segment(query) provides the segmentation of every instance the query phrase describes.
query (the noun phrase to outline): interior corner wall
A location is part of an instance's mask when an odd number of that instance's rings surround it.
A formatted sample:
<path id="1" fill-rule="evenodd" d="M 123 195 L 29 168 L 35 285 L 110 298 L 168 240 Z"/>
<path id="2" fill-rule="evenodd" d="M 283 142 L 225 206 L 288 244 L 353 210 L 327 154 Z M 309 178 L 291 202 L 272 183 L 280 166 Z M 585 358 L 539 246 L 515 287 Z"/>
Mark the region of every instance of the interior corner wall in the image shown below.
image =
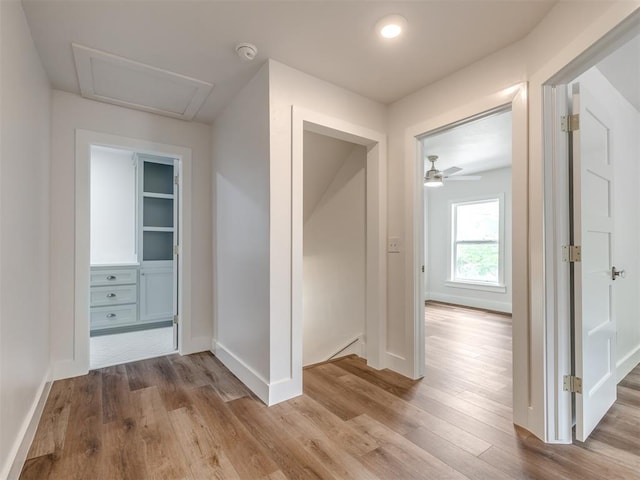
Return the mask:
<path id="1" fill-rule="evenodd" d="M 640 204 L 640 196 L 638 186 L 640 179 L 640 169 L 638 163 L 640 151 L 640 114 L 611 84 L 597 68 L 593 67 L 575 80 L 580 83 L 581 90 L 587 89 L 591 92 L 597 92 L 598 100 L 604 104 L 612 115 L 613 124 L 611 131 L 610 145 L 614 171 L 614 189 L 613 193 L 614 227 L 613 261 L 616 268 L 625 270 L 626 275 L 614 283 L 614 311 L 617 328 L 617 340 L 616 349 L 618 382 L 625 377 L 640 361 L 640 295 L 640 258 L 637 247 L 640 241 L 640 220 L 637 209 L 632 207 Z"/>
<path id="2" fill-rule="evenodd" d="M 50 206 L 51 210 L 51 346 L 55 377 L 66 376 L 74 360 L 74 312 L 75 176 L 75 130 L 80 129 L 190 148 L 192 152 L 191 179 L 191 196 L 186 196 L 182 210 L 185 218 L 190 217 L 191 229 L 183 235 L 190 238 L 190 244 L 183 244 L 183 258 L 186 264 L 192 265 L 191 272 L 185 272 L 189 285 L 188 304 L 182 307 L 191 318 L 191 338 L 182 340 L 189 353 L 210 349 L 212 335 L 211 267 L 211 130 L 208 125 L 174 119 L 85 99 L 73 94 L 54 90 L 52 99 L 51 184 Z"/>
<path id="3" fill-rule="evenodd" d="M 511 279 L 512 252 L 511 231 L 511 167 L 477 173 L 482 177 L 480 181 L 461 182 L 449 181 L 443 188 L 428 190 L 428 209 L 426 217 L 429 234 L 427 243 L 428 253 L 426 267 L 429 289 L 425 294 L 426 299 L 467 306 L 511 313 L 512 288 Z M 449 277 L 449 263 L 451 259 L 451 202 L 463 201 L 501 193 L 504 197 L 504 281 L 506 292 L 493 292 L 470 288 L 466 288 L 462 285 L 455 287 L 447 284 Z"/>
<path id="4" fill-rule="evenodd" d="M 271 216 L 270 247 L 271 268 L 270 273 L 270 382 L 281 387 L 278 400 L 301 393 L 302 385 L 293 381 L 293 375 L 302 369 L 302 359 L 300 355 L 300 364 L 293 364 L 292 358 L 299 358 L 294 349 L 301 348 L 302 340 L 292 339 L 291 280 L 292 218 L 284 212 L 291 212 L 292 204 L 291 166 L 292 152 L 292 106 L 328 116 L 379 132 L 386 132 L 387 110 L 385 106 L 344 89 L 313 77 L 270 59 L 269 65 L 270 126 L 270 190 L 269 205 Z"/>
<path id="5" fill-rule="evenodd" d="M 215 334 L 213 350 L 223 363 L 265 402 L 269 404 L 269 341 L 270 337 L 269 274 L 270 267 L 269 248 L 270 215 L 269 186 L 270 177 L 269 138 L 269 88 L 268 65 L 264 65 L 218 117 L 212 127 L 213 181 L 216 238 L 214 263 L 215 277 Z"/>
<path id="6" fill-rule="evenodd" d="M 0 442 L 0 478 L 7 478 L 16 456 L 24 456 L 16 462 L 17 468 L 26 454 L 20 447 L 38 403 L 50 380 L 49 319 L 49 216 L 50 130 L 51 94 L 48 80 L 32 41 L 21 4 L 17 1 L 1 1 L 0 6 L 0 97 L 2 102 L 0 124 L 0 296 Z M 11 476 L 16 476 L 20 472 L 12 471 Z"/>
<path id="7" fill-rule="evenodd" d="M 362 355 L 362 341 L 365 331 L 365 182 L 366 149 L 362 146 L 355 146 L 350 154 L 342 159 L 343 163 L 304 225 L 303 268 L 303 366 L 325 361 L 334 354 L 342 356 L 352 353 Z M 345 349 L 355 339 L 353 346 Z M 314 180 L 305 178 L 305 182 Z"/>

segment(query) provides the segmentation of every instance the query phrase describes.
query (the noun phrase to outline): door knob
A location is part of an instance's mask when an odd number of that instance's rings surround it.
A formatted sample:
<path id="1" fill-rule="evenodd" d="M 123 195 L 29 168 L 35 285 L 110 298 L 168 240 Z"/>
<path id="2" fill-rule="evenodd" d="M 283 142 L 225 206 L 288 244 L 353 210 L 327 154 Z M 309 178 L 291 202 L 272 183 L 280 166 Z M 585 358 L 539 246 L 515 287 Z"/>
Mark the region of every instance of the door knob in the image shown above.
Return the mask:
<path id="1" fill-rule="evenodd" d="M 624 278 L 625 278 L 626 272 L 625 274 L 625 270 L 617 270 L 615 266 L 612 266 L 611 271 L 611 279 L 615 281 L 617 277 Z"/>

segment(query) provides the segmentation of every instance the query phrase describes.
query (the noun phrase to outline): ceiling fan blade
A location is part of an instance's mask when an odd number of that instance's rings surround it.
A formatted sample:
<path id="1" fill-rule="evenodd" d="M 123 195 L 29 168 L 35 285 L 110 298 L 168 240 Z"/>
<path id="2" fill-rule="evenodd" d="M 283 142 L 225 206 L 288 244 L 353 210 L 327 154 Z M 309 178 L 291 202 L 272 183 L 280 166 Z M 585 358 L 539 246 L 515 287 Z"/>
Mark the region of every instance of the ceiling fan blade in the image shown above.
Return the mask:
<path id="1" fill-rule="evenodd" d="M 449 181 L 476 181 L 481 179 L 482 177 L 478 175 L 454 175 L 456 176 L 446 177 L 448 182 Z"/>
<path id="2" fill-rule="evenodd" d="M 462 168 L 457 167 L 453 166 L 455 167 L 451 167 L 440 172 L 441 175 L 446 176 L 454 174 L 462 170 Z"/>

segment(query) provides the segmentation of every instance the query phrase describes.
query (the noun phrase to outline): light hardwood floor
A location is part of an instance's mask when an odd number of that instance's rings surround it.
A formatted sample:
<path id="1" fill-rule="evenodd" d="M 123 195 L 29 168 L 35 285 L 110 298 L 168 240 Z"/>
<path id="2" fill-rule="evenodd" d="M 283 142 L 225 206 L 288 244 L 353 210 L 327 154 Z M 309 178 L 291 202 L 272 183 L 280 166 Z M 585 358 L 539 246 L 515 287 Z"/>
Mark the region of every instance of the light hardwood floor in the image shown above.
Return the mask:
<path id="1" fill-rule="evenodd" d="M 226 478 L 261 479 L 481 479 L 640 479 L 640 367 L 619 385 L 619 400 L 586 444 L 546 445 L 511 424 L 511 329 L 509 316 L 432 303 L 426 307 L 426 346 L 428 366 L 424 380 L 412 381 L 391 372 L 370 370 L 361 359 L 352 356 L 304 370 L 304 395 L 273 407 L 265 407 L 209 353 L 165 357 L 96 370 L 86 376 L 55 382 L 22 474 L 21 479 L 201 479 Z"/>

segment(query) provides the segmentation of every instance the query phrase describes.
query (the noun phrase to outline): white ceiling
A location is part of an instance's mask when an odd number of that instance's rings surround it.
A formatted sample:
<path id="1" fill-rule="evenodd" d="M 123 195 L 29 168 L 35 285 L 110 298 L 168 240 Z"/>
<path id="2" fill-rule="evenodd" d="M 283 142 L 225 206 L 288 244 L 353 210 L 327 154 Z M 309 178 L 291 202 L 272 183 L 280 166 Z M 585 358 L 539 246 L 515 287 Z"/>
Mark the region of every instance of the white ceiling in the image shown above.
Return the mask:
<path id="1" fill-rule="evenodd" d="M 596 65 L 602 73 L 623 96 L 640 112 L 640 35 L 638 35 Z"/>
<path id="2" fill-rule="evenodd" d="M 422 140 L 426 171 L 431 165 L 425 158 L 430 155 L 439 155 L 435 165 L 438 170 L 444 170 L 454 166 L 464 169 L 454 175 L 466 175 L 511 166 L 512 124 L 512 115 L 510 110 L 485 117 L 453 127 L 426 137 Z"/>
<path id="3" fill-rule="evenodd" d="M 261 1 L 95 0 L 82 2 L 77 0 L 22 0 L 35 43 L 53 87 L 67 92 L 80 93 L 70 44 L 76 43 L 213 84 L 214 88 L 195 119 L 209 123 L 257 71 L 268 57 L 385 104 L 392 102 L 526 36 L 553 6 L 554 0 L 474 0 L 464 1 L 436 0 L 419 2 L 379 1 Z M 374 26 L 379 19 L 390 13 L 402 14 L 409 21 L 406 35 L 386 42 L 375 35 Z M 238 42 L 253 42 L 260 51 L 254 63 L 243 62 L 235 55 L 234 48 Z"/>

